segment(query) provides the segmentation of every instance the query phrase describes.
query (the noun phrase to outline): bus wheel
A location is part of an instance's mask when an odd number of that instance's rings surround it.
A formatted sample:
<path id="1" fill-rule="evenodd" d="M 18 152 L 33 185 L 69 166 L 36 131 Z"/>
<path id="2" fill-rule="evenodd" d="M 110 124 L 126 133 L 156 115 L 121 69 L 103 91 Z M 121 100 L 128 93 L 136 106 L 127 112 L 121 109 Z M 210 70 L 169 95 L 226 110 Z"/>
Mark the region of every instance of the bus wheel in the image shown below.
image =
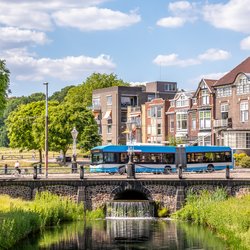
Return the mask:
<path id="1" fill-rule="evenodd" d="M 214 171 L 214 166 L 211 164 L 210 163 L 207 167 L 207 172 L 208 172 L 210 173 Z"/>
<path id="2" fill-rule="evenodd" d="M 113 172 L 109 172 L 109 175 L 114 175 L 116 173 Z"/>
<path id="3" fill-rule="evenodd" d="M 165 166 L 164 170 L 164 174 L 170 174 L 172 171 L 171 167 L 169 166 Z"/>

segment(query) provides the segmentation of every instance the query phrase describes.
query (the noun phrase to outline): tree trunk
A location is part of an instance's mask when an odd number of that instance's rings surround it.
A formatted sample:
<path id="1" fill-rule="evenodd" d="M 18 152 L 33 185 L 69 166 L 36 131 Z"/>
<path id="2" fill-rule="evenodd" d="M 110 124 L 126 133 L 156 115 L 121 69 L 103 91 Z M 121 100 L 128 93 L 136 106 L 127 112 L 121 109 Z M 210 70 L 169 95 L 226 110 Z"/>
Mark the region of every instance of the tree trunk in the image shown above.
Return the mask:
<path id="1" fill-rule="evenodd" d="M 42 150 L 39 150 L 39 161 L 42 165 Z"/>

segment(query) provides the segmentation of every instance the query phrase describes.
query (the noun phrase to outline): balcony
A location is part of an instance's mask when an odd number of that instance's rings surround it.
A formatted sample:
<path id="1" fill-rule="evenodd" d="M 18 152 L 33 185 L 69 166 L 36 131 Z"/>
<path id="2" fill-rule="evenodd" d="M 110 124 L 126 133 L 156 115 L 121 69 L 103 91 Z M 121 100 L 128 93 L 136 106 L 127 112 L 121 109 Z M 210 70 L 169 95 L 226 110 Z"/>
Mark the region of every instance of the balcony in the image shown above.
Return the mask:
<path id="1" fill-rule="evenodd" d="M 90 110 L 95 111 L 101 111 L 101 105 L 91 105 L 93 106 L 89 107 Z"/>
<path id="2" fill-rule="evenodd" d="M 134 112 L 141 112 L 141 107 L 137 106 L 135 107 L 131 107 L 131 113 Z"/>
<path id="3" fill-rule="evenodd" d="M 214 124 L 213 124 L 215 128 L 225 127 L 229 127 L 230 123 L 229 124 L 229 119 L 217 119 L 219 120 L 214 120 Z"/>

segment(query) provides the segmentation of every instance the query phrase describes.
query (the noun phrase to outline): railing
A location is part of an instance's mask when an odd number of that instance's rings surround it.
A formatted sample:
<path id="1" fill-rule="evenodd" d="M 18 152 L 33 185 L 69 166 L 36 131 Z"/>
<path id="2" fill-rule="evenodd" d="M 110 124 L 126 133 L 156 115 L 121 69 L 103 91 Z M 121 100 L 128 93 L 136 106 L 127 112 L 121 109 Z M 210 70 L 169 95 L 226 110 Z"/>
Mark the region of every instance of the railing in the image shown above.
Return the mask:
<path id="1" fill-rule="evenodd" d="M 141 112 L 141 107 L 131 107 L 131 113 L 134 112 Z"/>
<path id="2" fill-rule="evenodd" d="M 215 128 L 222 127 L 228 127 L 228 119 L 217 119 L 219 120 L 214 120 L 214 126 Z"/>

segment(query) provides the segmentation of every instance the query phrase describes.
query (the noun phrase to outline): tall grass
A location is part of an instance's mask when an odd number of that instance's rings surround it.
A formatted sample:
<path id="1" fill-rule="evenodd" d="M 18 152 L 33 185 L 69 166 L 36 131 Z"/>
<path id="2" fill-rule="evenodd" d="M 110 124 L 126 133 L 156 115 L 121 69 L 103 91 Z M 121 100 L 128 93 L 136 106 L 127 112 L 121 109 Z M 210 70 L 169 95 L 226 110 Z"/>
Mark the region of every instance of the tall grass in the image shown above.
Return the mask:
<path id="1" fill-rule="evenodd" d="M 223 189 L 219 189 L 214 192 L 210 192 L 206 191 L 202 192 L 199 196 L 194 194 L 190 194 L 188 195 L 186 204 L 183 208 L 172 215 L 172 217 L 183 220 L 188 220 L 198 224 L 207 226 L 214 231 L 221 237 L 225 239 L 231 246 L 236 246 L 236 249 L 249 249 L 248 246 L 250 246 L 250 194 L 239 198 L 232 197 L 228 199 L 226 193 Z"/>
<path id="2" fill-rule="evenodd" d="M 24 238 L 29 234 L 44 228 L 45 226 L 56 225 L 63 221 L 74 221 L 83 218 L 84 214 L 84 209 L 82 204 L 76 204 L 68 199 L 46 192 L 37 194 L 34 201 L 27 202 L 20 199 L 12 199 L 7 196 L 0 196 L 0 249 L 7 249 L 16 244 L 20 240 Z"/>

